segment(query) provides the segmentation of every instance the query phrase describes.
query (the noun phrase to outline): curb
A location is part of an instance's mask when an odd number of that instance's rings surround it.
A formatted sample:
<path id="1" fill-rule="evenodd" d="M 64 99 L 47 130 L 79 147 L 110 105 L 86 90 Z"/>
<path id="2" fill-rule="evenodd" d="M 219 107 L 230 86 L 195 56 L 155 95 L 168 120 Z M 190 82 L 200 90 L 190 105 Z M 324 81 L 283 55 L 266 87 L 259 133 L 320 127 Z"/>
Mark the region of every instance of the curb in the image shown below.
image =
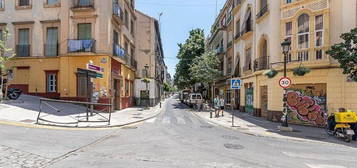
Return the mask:
<path id="1" fill-rule="evenodd" d="M 291 141 L 300 142 L 306 142 L 317 143 L 321 144 L 322 143 L 326 145 L 337 146 L 344 145 L 342 144 L 338 144 L 330 142 L 325 142 L 313 140 L 306 139 L 300 138 L 296 138 L 284 136 L 279 137 L 266 135 L 262 134 L 259 134 L 248 131 L 244 131 L 235 129 L 230 126 L 227 126 L 213 122 L 203 117 L 202 117 L 194 112 L 195 111 L 189 111 L 195 116 L 206 121 L 208 123 L 212 125 L 219 126 L 219 127 L 232 130 L 237 131 L 246 135 L 258 137 L 262 137 L 276 139 Z"/>
<path id="2" fill-rule="evenodd" d="M 31 128 L 53 129 L 56 130 L 92 130 L 105 129 L 109 129 L 120 128 L 125 126 L 132 125 L 148 120 L 149 120 L 156 117 L 162 113 L 162 108 L 159 107 L 153 112 L 158 113 L 154 115 L 146 118 L 131 122 L 117 125 L 103 126 L 89 126 L 85 127 L 69 126 L 56 125 L 48 124 L 38 124 L 32 123 L 34 124 L 29 124 L 21 122 L 14 121 L 0 120 L 0 124 L 5 125 L 15 126 Z M 166 100 L 162 103 L 162 107 L 167 104 Z"/>

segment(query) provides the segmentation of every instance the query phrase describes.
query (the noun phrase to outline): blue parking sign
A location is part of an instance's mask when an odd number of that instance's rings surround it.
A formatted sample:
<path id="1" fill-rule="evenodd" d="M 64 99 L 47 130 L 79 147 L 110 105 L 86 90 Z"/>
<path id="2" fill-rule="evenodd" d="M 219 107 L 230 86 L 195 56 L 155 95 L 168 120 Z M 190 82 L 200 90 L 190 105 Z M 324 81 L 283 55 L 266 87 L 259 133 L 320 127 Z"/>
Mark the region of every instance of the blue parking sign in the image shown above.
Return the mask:
<path id="1" fill-rule="evenodd" d="M 231 79 L 231 89 L 241 89 L 241 80 L 239 79 Z"/>

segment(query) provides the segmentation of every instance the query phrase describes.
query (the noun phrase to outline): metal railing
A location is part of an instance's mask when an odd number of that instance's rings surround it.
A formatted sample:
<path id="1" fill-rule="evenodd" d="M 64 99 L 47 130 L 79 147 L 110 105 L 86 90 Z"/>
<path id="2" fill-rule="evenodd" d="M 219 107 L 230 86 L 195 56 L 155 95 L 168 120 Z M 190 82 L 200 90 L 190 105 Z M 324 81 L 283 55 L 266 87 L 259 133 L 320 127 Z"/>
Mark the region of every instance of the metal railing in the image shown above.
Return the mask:
<path id="1" fill-rule="evenodd" d="M 29 57 L 30 55 L 30 51 L 31 45 L 27 44 L 19 44 L 17 45 L 16 46 L 16 56 L 19 57 Z"/>
<path id="2" fill-rule="evenodd" d="M 73 8 L 94 8 L 94 0 L 74 0 L 74 3 Z"/>
<path id="3" fill-rule="evenodd" d="M 110 126 L 112 109 L 112 104 L 93 103 L 89 102 L 70 101 L 41 98 L 40 101 L 39 110 L 36 121 L 36 124 L 42 124 L 39 122 L 43 122 L 55 124 L 77 124 L 83 122 L 106 122 Z M 59 116 L 68 116 L 75 122 L 65 122 L 53 121 L 44 118 L 51 115 L 51 114 Z M 75 108 L 70 111 L 67 107 L 69 104 L 78 106 L 70 106 Z M 91 120 L 91 116 L 93 118 L 97 117 L 97 120 Z M 94 109 L 100 107 L 104 109 L 98 110 Z M 101 112 L 106 114 L 109 116 L 104 116 Z"/>
<path id="4" fill-rule="evenodd" d="M 244 65 L 243 68 L 243 72 L 251 71 L 252 69 L 251 63 Z"/>
<path id="5" fill-rule="evenodd" d="M 68 40 L 68 51 L 69 53 L 76 52 L 95 52 L 95 43 L 96 41 L 92 39 L 84 40 L 83 40 L 72 39 Z"/>
<path id="6" fill-rule="evenodd" d="M 262 56 L 264 57 L 260 57 L 256 59 L 255 58 L 254 65 L 254 71 L 265 70 L 265 69 L 269 69 L 269 57 L 267 56 Z"/>
<path id="7" fill-rule="evenodd" d="M 268 5 L 265 5 L 265 6 L 261 8 L 257 15 L 256 14 L 257 19 L 263 16 L 264 16 L 264 14 L 268 12 L 269 8 L 268 9 Z"/>
<path id="8" fill-rule="evenodd" d="M 59 54 L 59 45 L 58 43 L 56 44 L 44 44 L 44 50 L 45 56 L 58 56 Z"/>

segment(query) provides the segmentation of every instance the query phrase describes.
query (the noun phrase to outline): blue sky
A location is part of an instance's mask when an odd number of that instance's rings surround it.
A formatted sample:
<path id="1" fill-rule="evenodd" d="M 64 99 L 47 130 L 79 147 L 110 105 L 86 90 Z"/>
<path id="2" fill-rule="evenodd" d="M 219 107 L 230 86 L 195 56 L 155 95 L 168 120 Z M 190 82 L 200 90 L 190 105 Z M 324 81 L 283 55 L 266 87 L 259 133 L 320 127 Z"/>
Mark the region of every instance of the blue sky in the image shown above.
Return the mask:
<path id="1" fill-rule="evenodd" d="M 175 67 L 178 61 L 176 58 L 178 52 L 178 48 L 177 44 L 182 43 L 187 39 L 189 31 L 195 28 L 203 28 L 205 31 L 205 35 L 207 36 L 214 21 L 216 16 L 216 0 L 136 0 L 136 9 L 150 16 L 158 19 L 159 13 L 163 13 L 160 20 L 161 24 L 161 33 L 165 57 L 165 62 L 168 67 L 169 73 L 173 76 L 175 73 Z M 217 14 L 221 8 L 224 4 L 225 0 L 217 0 Z"/>

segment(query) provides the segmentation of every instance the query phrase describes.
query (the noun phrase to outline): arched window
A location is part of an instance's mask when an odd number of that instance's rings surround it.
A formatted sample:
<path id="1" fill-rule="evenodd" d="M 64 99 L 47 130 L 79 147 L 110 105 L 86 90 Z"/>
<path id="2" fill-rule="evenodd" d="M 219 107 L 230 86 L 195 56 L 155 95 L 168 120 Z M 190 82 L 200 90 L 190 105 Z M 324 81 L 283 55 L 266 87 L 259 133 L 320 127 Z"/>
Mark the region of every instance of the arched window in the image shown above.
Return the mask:
<path id="1" fill-rule="evenodd" d="M 298 19 L 298 48 L 301 49 L 309 48 L 309 16 L 306 14 L 302 14 Z"/>

